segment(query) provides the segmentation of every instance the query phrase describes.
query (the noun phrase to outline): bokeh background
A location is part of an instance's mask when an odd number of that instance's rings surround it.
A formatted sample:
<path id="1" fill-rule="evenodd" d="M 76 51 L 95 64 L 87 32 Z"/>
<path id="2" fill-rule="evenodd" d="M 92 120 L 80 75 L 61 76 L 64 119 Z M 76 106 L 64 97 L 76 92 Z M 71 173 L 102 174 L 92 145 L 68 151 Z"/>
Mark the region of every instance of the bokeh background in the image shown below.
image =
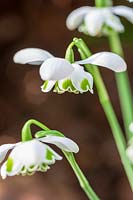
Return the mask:
<path id="1" fill-rule="evenodd" d="M 58 95 L 53 93 L 45 94 L 40 91 L 41 80 L 38 73 L 39 67 L 35 66 L 14 64 L 12 59 L 15 52 L 22 48 L 31 47 L 36 47 L 45 49 L 57 56 L 63 57 L 67 46 L 71 41 L 74 36 L 83 37 L 87 42 L 92 52 L 96 52 L 100 51 L 109 50 L 108 44 L 106 38 L 97 38 L 86 37 L 76 31 L 72 32 L 68 31 L 65 25 L 65 19 L 69 12 L 75 8 L 85 5 L 93 5 L 94 1 L 82 0 L 11 0 L 0 0 L 0 95 L 0 144 L 7 143 L 11 143 L 20 140 L 21 128 L 27 119 L 34 118 L 44 123 L 52 129 L 56 129 L 61 131 L 67 136 L 75 140 L 79 145 L 80 151 L 76 156 L 77 161 L 96 191 L 102 199 L 111 200 L 133 200 L 133 195 L 130 189 L 115 146 L 110 129 L 102 109 L 99 103 L 96 90 L 94 96 L 89 93 L 81 95 L 75 95 L 66 93 L 62 95 Z M 38 173 L 33 176 L 27 177 L 22 177 L 18 176 L 4 180 L 0 179 L 0 200 L 87 200 L 87 198 L 79 187 L 78 182 L 64 157 L 62 162 L 56 162 L 47 173 Z M 126 32 L 121 35 L 130 77 L 131 85 L 133 85 L 132 53 L 133 31 L 132 26 L 126 20 L 122 19 L 126 27 Z M 122 122 L 115 82 L 113 73 L 108 70 L 102 68 L 102 73 L 121 124 Z M 121 1 L 115 1 L 115 5 L 122 4 L 132 6 L 126 0 Z M 35 131 L 33 126 L 33 132 Z"/>

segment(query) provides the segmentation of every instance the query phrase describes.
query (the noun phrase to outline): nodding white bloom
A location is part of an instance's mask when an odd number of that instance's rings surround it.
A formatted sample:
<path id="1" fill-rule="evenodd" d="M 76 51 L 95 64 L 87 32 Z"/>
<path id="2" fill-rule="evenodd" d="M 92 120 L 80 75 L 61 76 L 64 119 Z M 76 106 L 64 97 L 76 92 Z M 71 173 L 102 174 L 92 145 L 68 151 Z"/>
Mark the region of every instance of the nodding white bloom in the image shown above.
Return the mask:
<path id="1" fill-rule="evenodd" d="M 41 79 L 45 81 L 41 88 L 43 92 L 48 92 L 52 90 L 52 89 L 56 92 L 60 93 L 64 93 L 65 91 L 77 93 L 83 93 L 89 91 L 93 94 L 93 78 L 91 74 L 85 71 L 83 67 L 79 65 L 82 64 L 90 64 L 105 67 L 112 70 L 116 72 L 121 72 L 126 70 L 126 64 L 124 60 L 119 56 L 113 53 L 107 52 L 105 52 L 97 53 L 84 60 L 75 62 L 76 63 L 71 63 L 65 59 L 63 58 L 59 58 L 55 57 L 45 50 L 33 48 L 27 48 L 29 49 L 24 49 L 17 52 L 14 57 L 14 61 L 15 63 L 26 64 L 41 64 L 40 71 L 39 71 L 41 78 Z"/>
<path id="2" fill-rule="evenodd" d="M 79 149 L 78 145 L 73 141 L 69 139 L 69 138 L 56 136 L 48 135 L 48 136 L 36 139 L 33 139 L 29 141 L 16 143 L 17 144 L 5 144 L 0 146 L 0 162 L 2 162 L 5 158 L 9 150 L 13 149 L 9 155 L 8 158 L 3 164 L 1 168 L 1 172 L 0 172 L 3 179 L 4 179 L 8 176 L 21 175 L 31 175 L 35 173 L 37 171 L 45 172 L 50 168 L 49 165 L 54 164 L 56 160 L 61 160 L 62 158 L 60 155 L 55 152 L 52 148 L 45 144 L 46 143 L 54 144 L 62 150 L 69 152 L 73 152 L 76 153 L 80 150 Z"/>
<path id="3" fill-rule="evenodd" d="M 84 32 L 82 33 L 88 34 L 92 36 L 99 36 L 108 34 L 107 27 L 113 29 L 118 32 L 122 32 L 124 31 L 124 27 L 121 22 L 117 15 L 120 16 L 124 17 L 129 21 L 132 23 L 133 23 L 133 9 L 125 6 L 104 7 L 103 8 L 93 7 L 86 6 L 76 9 L 69 14 L 66 21 L 66 25 L 69 30 L 73 30 L 77 28 L 78 28 L 79 32 Z"/>
<path id="4" fill-rule="evenodd" d="M 129 2 L 133 2 L 133 0 L 128 0 Z"/>

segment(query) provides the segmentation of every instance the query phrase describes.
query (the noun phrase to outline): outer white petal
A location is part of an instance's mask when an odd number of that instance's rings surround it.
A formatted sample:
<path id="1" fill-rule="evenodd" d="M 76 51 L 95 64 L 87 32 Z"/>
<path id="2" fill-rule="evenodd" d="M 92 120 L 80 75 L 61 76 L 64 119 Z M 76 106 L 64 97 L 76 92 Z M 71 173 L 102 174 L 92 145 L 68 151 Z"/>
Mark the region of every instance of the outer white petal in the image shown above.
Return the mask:
<path id="1" fill-rule="evenodd" d="M 18 161 L 17 160 L 14 164 L 12 169 L 11 172 L 7 172 L 6 167 L 7 162 L 4 163 L 1 168 L 1 175 L 4 180 L 7 176 L 13 176 L 18 174 L 21 170 L 23 166 L 22 163 L 21 163 Z"/>
<path id="2" fill-rule="evenodd" d="M 101 30 L 104 23 L 104 19 L 105 20 L 103 15 L 102 12 L 103 9 L 92 9 L 85 17 L 85 25 L 88 32 L 91 36 L 95 36 L 100 34 L 102 30 Z"/>
<path id="3" fill-rule="evenodd" d="M 116 31 L 121 32 L 122 32 L 124 31 L 124 27 L 121 22 L 120 19 L 116 16 L 112 14 L 109 14 L 107 17 L 105 14 L 105 21 L 106 25 L 110 27 Z"/>
<path id="4" fill-rule="evenodd" d="M 122 58 L 116 54 L 109 52 L 99 52 L 101 53 L 97 53 L 84 60 L 81 61 L 77 61 L 76 63 L 81 64 L 91 64 L 101 66 L 112 70 L 116 72 L 121 72 L 126 70 L 127 68 L 127 66 L 123 58 Z"/>
<path id="5" fill-rule="evenodd" d="M 1 145 L 0 148 L 0 161 L 1 163 L 4 159 L 9 150 L 10 150 L 16 146 L 18 144 L 3 144 L 5 145 Z"/>
<path id="6" fill-rule="evenodd" d="M 42 92 L 47 92 L 51 91 L 54 86 L 56 82 L 57 81 L 48 81 L 44 83 L 41 87 Z"/>
<path id="7" fill-rule="evenodd" d="M 39 65 L 43 63 L 46 59 L 53 57 L 53 55 L 49 53 L 50 52 L 37 48 L 25 48 L 27 49 L 23 49 L 19 51 L 15 54 L 13 59 L 15 63 L 26 64 Z"/>
<path id="8" fill-rule="evenodd" d="M 126 153 L 130 161 L 133 163 L 133 146 L 129 146 L 126 151 Z"/>
<path id="9" fill-rule="evenodd" d="M 8 162 L 3 163 L 3 164 L 0 170 L 0 171 L 2 178 L 2 179 L 6 179 L 7 175 L 6 168 L 6 163 Z"/>
<path id="10" fill-rule="evenodd" d="M 82 93 L 87 91 L 90 90 L 93 94 L 93 88 L 92 90 L 93 86 L 93 78 L 91 74 L 87 72 L 85 72 L 81 66 L 77 64 L 73 64 L 73 65 L 75 69 L 71 76 L 71 79 L 72 83 L 76 89 Z M 81 82 L 85 79 L 87 79 L 89 83 L 88 89 L 87 87 L 86 90 L 83 90 L 81 87 Z"/>
<path id="11" fill-rule="evenodd" d="M 24 165 L 26 167 L 28 167 L 32 165 L 38 165 L 42 163 L 42 161 L 44 158 L 46 154 L 46 146 L 38 141 L 36 140 L 32 140 L 30 141 L 24 142 L 17 146 L 13 149 L 9 156 L 9 157 L 14 160 L 13 161 L 14 163 L 18 163 L 16 162 L 18 161 Z"/>
<path id="12" fill-rule="evenodd" d="M 46 146 L 47 150 L 51 152 L 53 155 L 53 156 L 52 160 L 46 160 L 48 159 L 44 158 L 43 162 L 48 164 L 51 165 L 49 164 L 54 164 L 55 162 L 55 160 L 62 160 L 62 157 L 58 154 L 50 147 L 48 145 L 44 144 Z"/>
<path id="13" fill-rule="evenodd" d="M 77 28 L 82 22 L 86 14 L 90 11 L 91 7 L 85 6 L 83 7 L 81 7 L 71 12 L 68 16 L 66 20 L 66 25 L 68 29 L 73 30 Z"/>
<path id="14" fill-rule="evenodd" d="M 50 58 L 48 59 L 41 65 L 40 70 L 40 75 L 43 81 L 44 80 L 60 80 L 68 76 L 72 73 L 74 69 L 72 65 L 73 64 L 71 64 L 66 60 L 62 58 Z"/>
<path id="15" fill-rule="evenodd" d="M 132 23 L 133 23 L 133 8 L 132 8 L 125 6 L 114 6 L 116 7 L 112 7 L 113 14 L 114 13 L 117 15 L 124 17 L 129 21 Z"/>
<path id="16" fill-rule="evenodd" d="M 54 144 L 61 149 L 68 152 L 72 152 L 77 153 L 79 151 L 79 147 L 78 146 L 75 142 L 70 139 L 69 138 L 56 136 L 48 135 L 48 136 L 41 138 L 37 139 L 43 142 L 50 143 L 50 144 Z"/>

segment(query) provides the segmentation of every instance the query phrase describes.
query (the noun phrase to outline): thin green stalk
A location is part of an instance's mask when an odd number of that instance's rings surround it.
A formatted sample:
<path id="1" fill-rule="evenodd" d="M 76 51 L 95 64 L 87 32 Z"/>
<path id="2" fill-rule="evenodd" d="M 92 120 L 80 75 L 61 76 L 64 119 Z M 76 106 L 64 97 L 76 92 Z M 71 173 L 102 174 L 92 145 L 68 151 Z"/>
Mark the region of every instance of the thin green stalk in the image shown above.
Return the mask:
<path id="1" fill-rule="evenodd" d="M 95 5 L 98 7 L 102 7 L 111 6 L 112 4 L 112 0 L 95 0 Z"/>
<path id="2" fill-rule="evenodd" d="M 93 190 L 90 185 L 88 181 L 79 167 L 72 153 L 64 152 L 63 152 L 71 166 L 76 176 L 79 181 L 81 187 L 84 191 L 89 199 L 92 200 L 100 200 L 99 198 Z"/>
<path id="3" fill-rule="evenodd" d="M 93 200 L 100 200 L 99 198 L 93 190 L 88 181 L 81 170 L 76 161 L 72 153 L 68 152 L 66 152 L 62 150 L 65 156 L 73 170 L 79 182 L 81 187 L 84 191 L 88 198 L 88 199 Z M 25 124 L 22 129 L 22 141 L 25 141 L 33 139 L 32 137 L 31 130 L 31 125 L 35 125 L 39 127 L 45 131 L 40 131 L 35 134 L 36 139 L 37 138 L 44 137 L 47 135 L 52 135 L 64 137 L 64 135 L 58 131 L 52 130 L 51 130 L 46 126 L 40 122 L 36 120 L 32 119 L 29 119 Z"/>
<path id="4" fill-rule="evenodd" d="M 99 96 L 100 102 L 106 115 L 108 121 L 111 128 L 116 145 L 124 167 L 126 173 L 131 187 L 133 191 L 133 172 L 132 167 L 127 157 L 125 152 L 126 148 L 126 142 L 124 137 L 120 126 L 115 113 L 112 106 L 110 99 L 105 86 L 98 68 L 96 66 L 92 66 L 86 65 L 86 69 L 93 75 L 95 86 L 96 84 L 97 91 Z M 78 49 L 82 59 L 88 58 L 91 54 L 87 46 L 82 39 L 77 39 L 75 38 L 74 40 L 76 45 Z"/>
<path id="5" fill-rule="evenodd" d="M 133 134 L 129 128 L 130 125 L 133 120 L 133 100 L 130 83 L 129 80 L 128 73 L 126 70 L 125 72 L 117 73 L 115 74 L 117 85 L 119 96 L 121 107 L 123 118 L 125 129 L 127 137 L 127 139 L 130 139 L 133 135 Z M 108 37 L 110 45 L 111 51 L 121 56 L 123 56 L 123 50 L 122 48 L 120 39 L 118 33 L 113 30 L 109 32 L 109 36 Z"/>

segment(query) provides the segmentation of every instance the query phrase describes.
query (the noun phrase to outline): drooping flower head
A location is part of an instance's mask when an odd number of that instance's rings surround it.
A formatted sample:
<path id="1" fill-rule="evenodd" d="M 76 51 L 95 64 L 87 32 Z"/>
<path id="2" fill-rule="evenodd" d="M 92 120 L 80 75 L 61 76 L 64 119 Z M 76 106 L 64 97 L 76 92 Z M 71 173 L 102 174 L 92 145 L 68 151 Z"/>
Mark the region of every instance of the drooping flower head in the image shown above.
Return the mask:
<path id="1" fill-rule="evenodd" d="M 107 35 L 108 33 L 108 28 L 110 28 L 116 31 L 117 32 L 122 32 L 124 31 L 124 27 L 121 22 L 118 16 L 121 16 L 126 18 L 129 22 L 133 23 L 133 9 L 125 6 L 104 7 L 96 7 L 84 6 L 79 8 L 78 8 L 71 12 L 68 16 L 66 21 L 66 25 L 69 30 L 79 29 L 77 30 L 79 31 L 92 36 L 96 36 Z"/>
<path id="2" fill-rule="evenodd" d="M 25 141 L 20 142 L 15 144 L 5 144 L 0 146 L 0 162 L 3 162 L 9 150 L 11 150 L 11 151 L 7 159 L 2 165 L 1 170 L 0 172 L 3 179 L 4 179 L 8 176 L 20 175 L 24 176 L 25 175 L 31 175 L 35 173 L 37 171 L 46 172 L 50 167 L 50 165 L 54 164 L 56 160 L 60 160 L 63 158 L 57 153 L 49 146 L 45 143 L 53 144 L 60 148 L 62 150 L 66 152 L 72 152 L 76 153 L 80 150 L 78 146 L 75 142 L 70 139 L 65 137 L 60 133 L 56 131 L 56 135 L 51 135 L 52 131 L 51 130 L 49 135 L 47 135 L 45 131 L 40 131 L 46 136 L 39 138 L 35 138 Z M 55 134 L 55 130 L 54 133 Z"/>
<path id="3" fill-rule="evenodd" d="M 41 64 L 39 72 L 42 80 L 44 81 L 44 83 L 41 87 L 42 92 L 48 92 L 52 90 L 60 94 L 66 92 L 64 91 L 72 92 L 76 94 L 79 93 L 83 93 L 89 91 L 93 94 L 93 77 L 91 73 L 84 71 L 84 67 L 80 66 L 85 64 L 96 65 L 104 67 L 112 70 L 116 72 L 126 71 L 126 64 L 122 58 L 114 53 L 106 52 L 97 53 L 84 60 L 71 63 L 67 60 L 63 58 L 54 57 L 53 55 L 46 51 L 41 49 L 31 48 L 26 48 L 28 49 L 23 49 L 17 52 L 14 57 L 14 61 L 15 63 L 26 64 L 33 64 L 33 65 L 37 64 Z"/>

